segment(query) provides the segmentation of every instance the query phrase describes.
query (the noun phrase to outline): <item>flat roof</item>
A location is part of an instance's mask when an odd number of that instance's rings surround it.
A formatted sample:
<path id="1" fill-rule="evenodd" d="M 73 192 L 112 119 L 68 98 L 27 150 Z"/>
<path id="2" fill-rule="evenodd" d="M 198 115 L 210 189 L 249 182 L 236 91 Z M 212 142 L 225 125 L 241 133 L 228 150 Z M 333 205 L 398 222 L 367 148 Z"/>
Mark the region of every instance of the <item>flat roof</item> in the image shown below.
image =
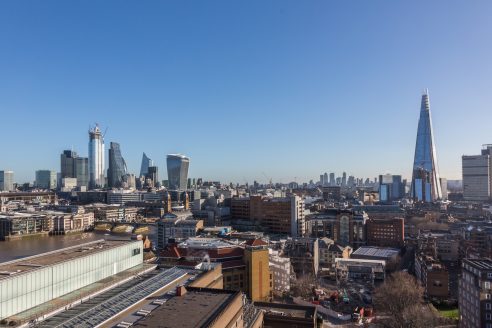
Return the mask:
<path id="1" fill-rule="evenodd" d="M 361 246 L 354 252 L 353 252 L 351 256 L 357 255 L 362 256 L 370 257 L 385 258 L 390 258 L 399 254 L 399 250 L 394 248 L 378 247 L 365 246 Z"/>
<path id="2" fill-rule="evenodd" d="M 199 288 L 186 287 L 187 291 L 183 296 L 175 296 L 143 318 L 135 323 L 132 327 L 151 327 L 168 328 L 181 327 L 185 328 L 200 327 L 206 324 L 210 320 L 216 318 L 224 308 L 225 306 L 229 305 L 232 300 L 240 294 L 240 292 L 217 289 Z"/>
<path id="3" fill-rule="evenodd" d="M 260 309 L 265 310 L 267 314 L 274 315 L 280 315 L 282 316 L 287 315 L 290 317 L 310 319 L 313 319 L 316 313 L 316 306 L 306 306 L 290 304 L 275 303 L 259 302 L 254 302 L 254 306 Z"/>
<path id="4" fill-rule="evenodd" d="M 87 256 L 126 244 L 131 243 L 138 243 L 142 241 L 130 240 L 99 240 L 82 244 L 74 246 L 60 249 L 55 251 L 44 253 L 11 261 L 2 263 L 0 263 L 0 280 L 16 277 L 17 275 L 36 270 L 47 266 L 51 266 L 59 263 L 69 261 L 73 259 Z"/>

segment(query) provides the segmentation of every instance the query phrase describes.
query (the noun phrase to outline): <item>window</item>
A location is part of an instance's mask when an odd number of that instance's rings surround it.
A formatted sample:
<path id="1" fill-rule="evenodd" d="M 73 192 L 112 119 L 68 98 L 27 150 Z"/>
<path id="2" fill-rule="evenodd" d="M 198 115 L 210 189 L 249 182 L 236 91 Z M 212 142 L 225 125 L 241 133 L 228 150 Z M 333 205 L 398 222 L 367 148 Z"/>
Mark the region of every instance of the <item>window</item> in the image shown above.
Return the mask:
<path id="1" fill-rule="evenodd" d="M 485 304 L 486 306 L 486 310 L 491 310 L 492 308 L 492 304 L 491 303 L 487 303 Z"/>
<path id="2" fill-rule="evenodd" d="M 485 294 L 485 299 L 490 300 L 491 298 L 491 294 L 487 294 L 489 293 Z"/>
<path id="3" fill-rule="evenodd" d="M 488 313 L 486 315 L 486 320 L 491 320 L 492 318 L 492 314 Z"/>
<path id="4" fill-rule="evenodd" d="M 490 280 L 492 277 L 492 272 L 488 272 L 490 273 L 487 273 L 487 276 Z"/>
<path id="5" fill-rule="evenodd" d="M 484 284 L 484 288 L 486 289 L 490 289 L 490 282 L 486 281 Z"/>
<path id="6" fill-rule="evenodd" d="M 135 248 L 134 250 L 133 248 L 132 256 L 134 256 L 140 254 L 140 248 Z"/>

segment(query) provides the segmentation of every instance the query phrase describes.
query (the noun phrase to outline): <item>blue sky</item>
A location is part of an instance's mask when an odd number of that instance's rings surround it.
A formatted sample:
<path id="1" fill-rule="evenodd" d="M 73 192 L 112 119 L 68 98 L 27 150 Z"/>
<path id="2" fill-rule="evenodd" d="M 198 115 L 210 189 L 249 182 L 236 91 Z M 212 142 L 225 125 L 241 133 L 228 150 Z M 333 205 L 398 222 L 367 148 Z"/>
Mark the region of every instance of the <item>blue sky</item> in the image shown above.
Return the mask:
<path id="1" fill-rule="evenodd" d="M 492 143 L 492 61 L 492 1 L 229 1 L 0 1 L 0 104 L 2 145 L 0 169 L 13 169 L 19 182 L 33 180 L 35 169 L 59 169 L 59 153 L 72 147 L 82 155 L 87 156 L 88 127 L 96 121 L 108 129 L 105 142 L 118 141 L 131 171 L 138 173 L 143 150 L 156 161 L 165 179 L 165 154 L 179 152 L 191 157 L 190 176 L 223 181 L 266 180 L 265 175 L 277 181 L 303 181 L 318 178 L 321 172 L 342 172 L 366 177 L 388 172 L 410 177 L 422 89 L 429 88 L 439 163 L 442 176 L 452 179 L 461 177 L 461 155 L 479 153 L 482 143 Z"/>

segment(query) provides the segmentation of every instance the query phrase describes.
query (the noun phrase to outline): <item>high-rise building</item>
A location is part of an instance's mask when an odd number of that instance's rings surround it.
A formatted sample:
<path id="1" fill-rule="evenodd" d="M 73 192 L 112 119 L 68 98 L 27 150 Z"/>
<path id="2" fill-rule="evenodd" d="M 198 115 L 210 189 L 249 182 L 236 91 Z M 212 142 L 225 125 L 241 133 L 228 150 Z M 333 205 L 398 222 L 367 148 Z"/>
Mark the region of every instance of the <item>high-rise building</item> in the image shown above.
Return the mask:
<path id="1" fill-rule="evenodd" d="M 335 174 L 336 173 L 330 173 L 330 177 L 329 184 L 330 186 L 334 186 L 336 185 Z"/>
<path id="2" fill-rule="evenodd" d="M 328 174 L 325 172 L 323 176 L 323 186 L 329 185 L 328 184 Z"/>
<path id="3" fill-rule="evenodd" d="M 347 184 L 347 173 L 345 172 L 344 171 L 342 175 L 341 184 L 342 186 L 346 186 Z"/>
<path id="4" fill-rule="evenodd" d="M 0 191 L 13 191 L 14 189 L 14 172 L 12 171 L 0 171 Z"/>
<path id="5" fill-rule="evenodd" d="M 411 196 L 415 201 L 426 202 L 431 202 L 442 198 L 442 194 L 439 174 L 438 170 L 435 144 L 433 134 L 429 96 L 427 89 L 422 96 L 421 103 L 420 116 L 418 126 L 415 150 L 411 190 Z"/>
<path id="6" fill-rule="evenodd" d="M 144 151 L 142 158 L 140 174 L 140 177 L 146 177 L 148 173 L 149 167 L 154 166 L 153 163 L 152 159 L 149 158 Z"/>
<path id="7" fill-rule="evenodd" d="M 75 170 L 74 172 L 75 164 L 75 158 L 77 158 L 77 154 L 75 151 L 71 150 L 64 150 L 62 154 L 60 156 L 60 166 L 61 178 L 75 178 Z"/>
<path id="8" fill-rule="evenodd" d="M 119 144 L 115 142 L 111 142 L 109 152 L 109 159 L 108 176 L 107 174 L 108 180 L 108 186 L 111 188 L 119 188 L 123 187 L 123 184 L 126 178 L 127 172 L 127 168 L 125 160 L 122 156 Z"/>
<path id="9" fill-rule="evenodd" d="M 189 163 L 189 158 L 183 155 L 179 154 L 168 154 L 167 157 L 167 167 L 169 188 L 167 189 L 174 190 L 186 190 L 187 186 L 188 173 Z"/>
<path id="10" fill-rule="evenodd" d="M 483 145 L 483 147 L 481 155 L 470 156 L 462 155 L 462 167 L 463 189 L 463 196 L 465 200 L 484 201 L 490 200 L 492 197 L 492 144 L 490 145 Z"/>
<path id="11" fill-rule="evenodd" d="M 325 184 L 324 180 L 324 176 L 322 173 L 320 176 L 320 185 L 324 185 Z"/>
<path id="12" fill-rule="evenodd" d="M 404 197 L 404 186 L 402 182 L 402 175 L 397 175 L 386 174 L 379 176 L 379 198 L 380 202 L 389 202 L 398 200 Z"/>
<path id="13" fill-rule="evenodd" d="M 89 130 L 89 187 L 92 189 L 102 187 L 104 186 L 104 170 L 105 166 L 104 159 L 104 137 L 97 123 L 96 126 Z"/>
<path id="14" fill-rule="evenodd" d="M 64 150 L 60 157 L 60 179 L 71 178 L 77 178 L 77 187 L 87 187 L 89 182 L 88 163 L 88 157 L 79 157 L 75 151 L 71 150 Z"/>
<path id="15" fill-rule="evenodd" d="M 56 171 L 48 170 L 39 170 L 35 172 L 35 185 L 37 188 L 48 189 L 56 189 L 57 185 L 57 175 Z"/>
<path id="16" fill-rule="evenodd" d="M 149 166 L 147 171 L 146 178 L 146 179 L 150 179 L 152 181 L 152 185 L 155 186 L 157 185 L 159 181 L 158 174 L 158 167 L 156 166 Z"/>

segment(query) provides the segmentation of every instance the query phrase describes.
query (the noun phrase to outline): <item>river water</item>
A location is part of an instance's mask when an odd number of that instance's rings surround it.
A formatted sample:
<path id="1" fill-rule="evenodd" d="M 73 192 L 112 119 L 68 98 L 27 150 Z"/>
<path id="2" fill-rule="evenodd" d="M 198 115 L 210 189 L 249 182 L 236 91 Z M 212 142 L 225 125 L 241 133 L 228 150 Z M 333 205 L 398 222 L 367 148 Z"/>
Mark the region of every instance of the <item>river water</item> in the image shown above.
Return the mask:
<path id="1" fill-rule="evenodd" d="M 45 252 L 53 251 L 61 248 L 73 246 L 80 244 L 102 239 L 131 239 L 131 234 L 111 234 L 100 232 L 87 232 L 85 233 L 77 233 L 65 235 L 53 236 L 36 236 L 13 240 L 11 241 L 0 241 L 0 263 Z M 150 239 L 154 242 L 155 235 L 152 230 L 150 234 Z"/>

